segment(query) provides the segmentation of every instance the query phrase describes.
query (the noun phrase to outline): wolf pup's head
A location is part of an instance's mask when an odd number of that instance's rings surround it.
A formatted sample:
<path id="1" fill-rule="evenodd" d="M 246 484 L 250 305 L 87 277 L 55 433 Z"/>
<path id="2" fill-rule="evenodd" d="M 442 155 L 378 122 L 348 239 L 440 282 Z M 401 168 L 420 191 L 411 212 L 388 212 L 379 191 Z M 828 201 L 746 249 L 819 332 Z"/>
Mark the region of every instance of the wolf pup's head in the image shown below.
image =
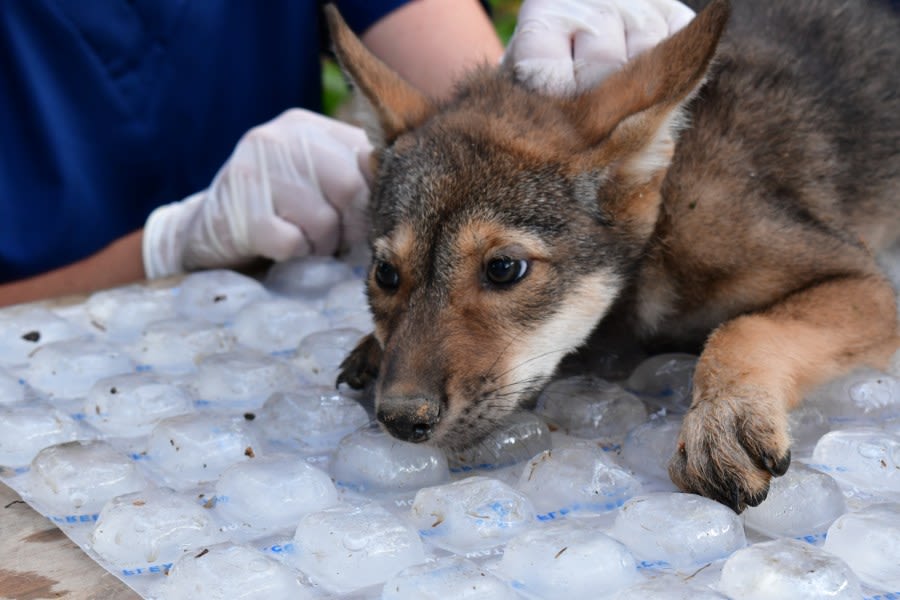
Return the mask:
<path id="1" fill-rule="evenodd" d="M 360 382 L 356 372 L 378 373 L 375 386 L 377 419 L 397 438 L 457 449 L 474 445 L 550 379 L 562 357 L 582 344 L 620 293 L 654 229 L 660 214 L 660 187 L 669 165 L 685 105 L 703 81 L 728 16 L 728 2 L 715 0 L 682 31 L 631 62 L 592 90 L 566 98 L 545 97 L 520 85 L 509 69 L 482 68 L 470 74 L 450 101 L 436 103 L 414 89 L 364 48 L 331 5 L 326 9 L 339 63 L 369 106 L 367 129 L 374 145 L 371 208 L 373 261 L 368 279 L 368 295 L 377 328 L 345 362 L 342 380 Z"/>

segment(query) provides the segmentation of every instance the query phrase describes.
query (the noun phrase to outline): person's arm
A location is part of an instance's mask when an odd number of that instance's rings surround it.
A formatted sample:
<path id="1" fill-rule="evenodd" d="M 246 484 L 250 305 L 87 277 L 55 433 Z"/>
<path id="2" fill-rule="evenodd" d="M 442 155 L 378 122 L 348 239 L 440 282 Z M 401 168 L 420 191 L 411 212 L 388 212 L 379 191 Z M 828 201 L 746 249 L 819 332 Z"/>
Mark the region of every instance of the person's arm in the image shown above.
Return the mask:
<path id="1" fill-rule="evenodd" d="M 189 208 L 187 201 L 170 205 L 173 210 L 161 211 L 142 255 L 143 230 L 125 236 L 88 258 L 44 274 L 0 286 L 0 306 L 115 287 L 150 277 L 169 275 L 184 269 L 184 250 L 191 268 L 239 265 L 257 255 L 278 259 L 307 252 L 331 252 L 347 234 L 340 232 L 358 221 L 361 213 L 356 188 L 364 185 L 363 176 L 355 170 L 355 147 L 362 147 L 365 137 L 360 130 L 353 143 L 334 135 L 334 128 L 298 111 L 285 115 L 237 145 L 246 152 L 258 148 L 276 164 L 281 148 L 307 147 L 313 150 L 312 162 L 334 156 L 340 145 L 346 146 L 345 159 L 291 169 L 301 175 L 286 187 L 297 201 L 269 187 L 267 168 L 242 155 L 240 172 L 264 174 L 255 181 L 220 174 L 211 188 L 230 191 L 206 192 L 202 201 L 195 200 Z M 425 92 L 438 97 L 450 92 L 455 80 L 465 69 L 485 62 L 498 64 L 503 48 L 484 10 L 476 0 L 416 0 L 391 12 L 368 29 L 362 38 L 376 54 Z M 260 189 L 267 189 L 269 214 L 260 217 Z M 175 239 L 167 233 L 178 226 L 182 239 Z M 298 193 L 297 188 L 309 188 L 312 181 L 314 192 Z M 210 248 L 218 250 L 217 256 L 210 256 Z"/>
<path id="2" fill-rule="evenodd" d="M 503 53 L 503 47 L 486 12 L 477 0 L 417 0 L 400 7 L 370 27 L 361 37 L 365 45 L 377 56 L 401 75 L 404 79 L 432 97 L 440 97 L 449 94 L 454 84 L 465 71 L 481 64 L 497 65 Z"/>
<path id="3" fill-rule="evenodd" d="M 141 255 L 142 231 L 140 230 L 118 239 L 102 250 L 89 257 L 61 268 L 23 280 L 0 285 L 0 306 L 4 306 L 73 294 L 85 294 L 93 291 L 131 283 L 145 278 Z"/>

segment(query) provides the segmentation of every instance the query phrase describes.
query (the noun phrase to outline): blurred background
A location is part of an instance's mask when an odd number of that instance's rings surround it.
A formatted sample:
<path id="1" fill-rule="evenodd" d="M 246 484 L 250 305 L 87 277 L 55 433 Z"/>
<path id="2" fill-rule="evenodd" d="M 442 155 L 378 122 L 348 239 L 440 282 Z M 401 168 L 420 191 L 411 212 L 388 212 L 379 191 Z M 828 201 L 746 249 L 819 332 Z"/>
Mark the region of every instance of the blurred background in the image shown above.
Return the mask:
<path id="1" fill-rule="evenodd" d="M 323 109 L 326 115 L 336 116 L 338 109 L 348 98 L 349 91 L 343 76 L 335 62 L 329 58 L 323 60 Z M 511 36 L 515 27 L 517 13 L 523 0 L 486 0 L 490 7 L 493 21 L 498 34 L 505 45 Z"/>

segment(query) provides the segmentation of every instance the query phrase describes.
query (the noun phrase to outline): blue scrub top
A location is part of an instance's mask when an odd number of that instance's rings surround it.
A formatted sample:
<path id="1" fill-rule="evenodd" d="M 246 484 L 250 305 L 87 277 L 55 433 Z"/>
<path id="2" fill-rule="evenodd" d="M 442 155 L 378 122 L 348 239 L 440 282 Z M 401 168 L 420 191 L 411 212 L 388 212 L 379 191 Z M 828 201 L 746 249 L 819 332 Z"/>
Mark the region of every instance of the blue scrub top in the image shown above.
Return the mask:
<path id="1" fill-rule="evenodd" d="M 154 207 L 180 199 L 207 187 L 244 132 L 292 107 L 319 108 L 321 95 L 322 3 L 313 0 L 0 0 L 0 283 L 44 272 L 89 256 L 116 239 L 141 227 Z M 406 0 L 338 0 L 338 5 L 352 29 L 360 32 Z"/>

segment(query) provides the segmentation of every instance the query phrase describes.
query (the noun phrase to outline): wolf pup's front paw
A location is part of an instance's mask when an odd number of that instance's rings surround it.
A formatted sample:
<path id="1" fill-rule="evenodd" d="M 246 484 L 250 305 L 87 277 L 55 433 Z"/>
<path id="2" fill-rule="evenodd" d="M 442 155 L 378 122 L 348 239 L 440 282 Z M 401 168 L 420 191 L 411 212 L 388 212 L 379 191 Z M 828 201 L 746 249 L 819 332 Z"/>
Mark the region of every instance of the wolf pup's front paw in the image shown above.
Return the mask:
<path id="1" fill-rule="evenodd" d="M 714 499 L 740 512 L 748 506 L 756 506 L 766 498 L 771 477 L 784 475 L 790 463 L 790 453 L 787 415 L 778 402 L 762 393 L 747 393 L 723 397 L 696 399 L 684 420 L 675 453 L 669 464 L 669 475 L 680 489 Z"/>
<path id="2" fill-rule="evenodd" d="M 347 383 L 351 388 L 359 390 L 365 388 L 377 378 L 382 356 L 382 347 L 372 333 L 362 339 L 340 365 L 340 371 L 335 384 Z"/>

